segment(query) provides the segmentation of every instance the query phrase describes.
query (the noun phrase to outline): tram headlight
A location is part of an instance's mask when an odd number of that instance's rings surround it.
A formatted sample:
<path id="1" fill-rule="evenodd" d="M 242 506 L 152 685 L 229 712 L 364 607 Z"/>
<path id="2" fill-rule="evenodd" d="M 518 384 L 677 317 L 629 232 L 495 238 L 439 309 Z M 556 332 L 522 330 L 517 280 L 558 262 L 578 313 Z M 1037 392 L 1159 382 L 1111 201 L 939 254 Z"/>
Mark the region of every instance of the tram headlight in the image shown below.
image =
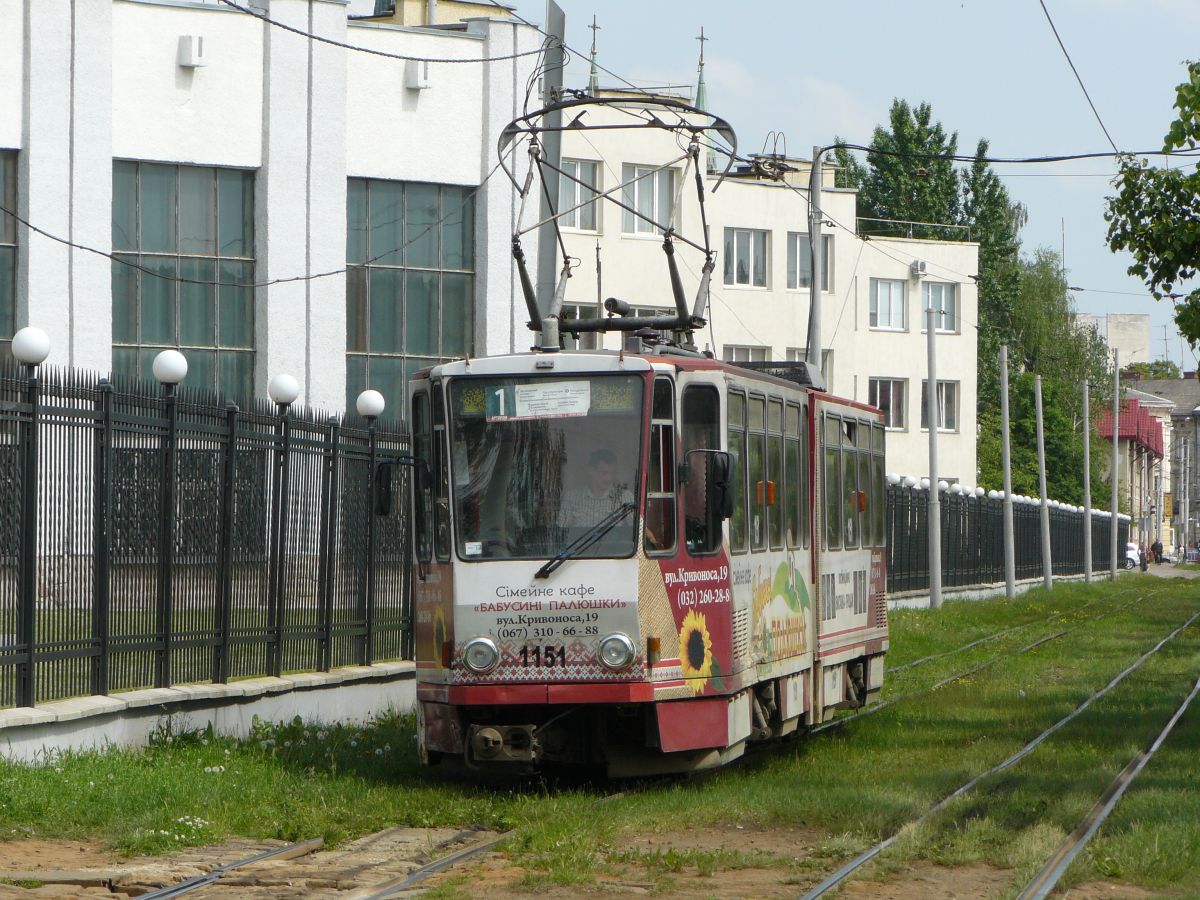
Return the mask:
<path id="1" fill-rule="evenodd" d="M 627 668 L 633 663 L 635 656 L 635 648 L 630 638 L 622 633 L 614 633 L 603 638 L 599 644 L 599 657 L 602 664 L 611 670 L 619 670 Z"/>
<path id="2" fill-rule="evenodd" d="M 465 666 L 475 674 L 484 674 L 491 671 L 498 664 L 499 654 L 497 646 L 489 637 L 477 637 L 470 640 L 463 646 L 462 657 Z"/>

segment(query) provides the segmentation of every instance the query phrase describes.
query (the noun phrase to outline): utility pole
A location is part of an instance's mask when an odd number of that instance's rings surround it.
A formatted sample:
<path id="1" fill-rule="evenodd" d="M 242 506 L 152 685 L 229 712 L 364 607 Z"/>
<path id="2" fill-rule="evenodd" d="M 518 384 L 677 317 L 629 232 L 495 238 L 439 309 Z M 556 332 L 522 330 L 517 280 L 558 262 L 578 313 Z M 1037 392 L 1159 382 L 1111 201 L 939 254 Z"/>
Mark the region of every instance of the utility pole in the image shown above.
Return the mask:
<path id="1" fill-rule="evenodd" d="M 1114 349 L 1114 362 L 1113 385 L 1114 390 L 1113 405 L 1111 482 L 1110 579 L 1115 581 L 1117 576 L 1118 558 L 1118 527 L 1119 523 L 1118 500 L 1119 470 L 1119 423 L 1120 401 L 1120 377 L 1119 350 Z"/>
<path id="2" fill-rule="evenodd" d="M 929 434 L 929 488 L 927 513 L 929 566 L 930 608 L 939 609 L 942 603 L 940 526 L 941 526 L 937 436 L 938 432 L 938 411 L 935 341 L 937 313 L 931 304 L 926 311 L 928 358 L 928 384 L 926 394 Z"/>
<path id="3" fill-rule="evenodd" d="M 547 115 L 543 122 L 544 127 L 539 136 L 543 160 L 546 164 L 540 173 L 544 187 L 540 201 L 541 219 L 547 222 L 539 229 L 538 244 L 537 293 L 540 311 L 544 315 L 550 310 L 556 287 L 560 264 L 555 221 L 546 221 L 553 215 L 559 204 L 560 177 L 556 169 L 561 167 L 561 134 L 562 112 L 558 111 Z M 543 76 L 543 107 L 561 99 L 563 83 L 565 29 L 566 18 L 562 9 L 552 0 L 547 0 L 546 17 L 546 31 L 557 39 L 549 42 L 545 52 L 545 68 Z"/>
<path id="4" fill-rule="evenodd" d="M 1036 375 L 1035 380 L 1035 394 L 1036 428 L 1039 474 L 1041 538 L 1041 546 L 1044 586 L 1048 589 L 1053 588 L 1049 508 L 1047 491 L 1043 417 L 1042 386 L 1041 375 Z"/>
<path id="5" fill-rule="evenodd" d="M 1092 582 L 1092 507 L 1090 481 L 1090 417 L 1089 384 L 1085 377 L 1083 384 L 1083 463 L 1084 467 L 1083 484 L 1084 514 L 1083 546 L 1085 583 Z"/>
<path id="6" fill-rule="evenodd" d="M 822 171 L 821 156 L 824 148 L 813 146 L 809 192 L 809 238 L 811 265 L 810 305 L 807 340 L 806 357 L 810 370 L 810 379 L 814 373 L 820 373 L 821 386 L 826 388 L 821 363 L 821 289 L 823 274 L 823 256 L 821 251 L 823 216 L 821 207 Z"/>
<path id="7" fill-rule="evenodd" d="M 1000 376 L 1002 423 L 1003 511 L 1003 524 L 1006 598 L 1011 601 L 1015 596 L 1015 557 L 1011 468 L 1008 365 L 1008 349 L 1006 344 L 1000 348 Z"/>

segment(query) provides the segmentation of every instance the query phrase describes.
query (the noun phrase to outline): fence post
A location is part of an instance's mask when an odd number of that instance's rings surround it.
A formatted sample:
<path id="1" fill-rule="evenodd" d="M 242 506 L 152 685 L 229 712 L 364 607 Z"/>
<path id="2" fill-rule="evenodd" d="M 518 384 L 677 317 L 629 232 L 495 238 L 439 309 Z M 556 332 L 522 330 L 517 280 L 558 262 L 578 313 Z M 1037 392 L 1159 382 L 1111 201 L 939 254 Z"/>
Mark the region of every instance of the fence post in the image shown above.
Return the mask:
<path id="1" fill-rule="evenodd" d="M 319 585 L 321 606 L 319 632 L 319 668 L 323 671 L 329 671 L 332 666 L 332 607 L 334 566 L 333 558 L 338 519 L 338 485 L 339 481 L 340 423 L 336 416 L 328 419 L 329 431 L 322 476 L 322 518 L 320 532 L 319 565 Z"/>
<path id="2" fill-rule="evenodd" d="M 214 649 L 212 680 L 218 683 L 227 683 L 230 675 L 230 662 L 229 658 L 233 572 L 233 537 L 236 502 L 236 490 L 237 425 L 239 408 L 236 404 L 230 403 L 226 407 L 226 437 L 222 450 L 222 498 L 221 502 L 218 568 L 218 592 L 215 627 L 217 640 Z"/>
<path id="3" fill-rule="evenodd" d="M 26 404 L 28 411 L 23 430 L 22 479 L 22 532 L 17 615 L 17 638 L 23 658 L 17 669 L 17 705 L 29 707 L 35 704 L 35 672 L 34 649 L 36 637 L 36 611 L 38 504 L 39 485 L 38 476 L 38 439 L 40 388 L 36 366 L 29 366 L 26 384 Z"/>
<path id="4" fill-rule="evenodd" d="M 169 688 L 172 682 L 171 657 L 173 638 L 172 582 L 175 544 L 175 502 L 176 458 L 178 434 L 178 405 L 175 383 L 163 383 L 166 424 L 163 451 L 163 468 L 161 490 L 159 560 L 156 619 L 158 643 L 156 661 L 156 687 Z"/>
<path id="5" fill-rule="evenodd" d="M 269 632 L 267 662 L 267 675 L 279 676 L 282 669 L 282 646 L 283 590 L 287 543 L 290 444 L 291 427 L 288 404 L 278 404 L 280 419 L 280 434 L 276 450 L 275 483 L 273 518 L 274 525 L 271 549 L 270 597 L 268 603 L 268 624 Z"/>
<path id="6" fill-rule="evenodd" d="M 91 669 L 91 693 L 95 695 L 107 694 L 109 687 L 108 670 L 109 656 L 110 582 L 110 544 L 112 444 L 112 386 L 108 381 L 102 380 L 97 384 L 96 401 L 96 425 L 94 446 L 93 587 L 93 644 L 96 652 Z"/>
<path id="7" fill-rule="evenodd" d="M 374 525 L 375 514 L 374 501 L 374 485 L 377 462 L 377 438 L 374 417 L 369 420 L 369 462 L 366 480 L 365 510 L 367 516 L 365 570 L 362 582 L 364 591 L 363 604 L 365 626 L 360 664 L 371 665 L 374 653 Z"/>

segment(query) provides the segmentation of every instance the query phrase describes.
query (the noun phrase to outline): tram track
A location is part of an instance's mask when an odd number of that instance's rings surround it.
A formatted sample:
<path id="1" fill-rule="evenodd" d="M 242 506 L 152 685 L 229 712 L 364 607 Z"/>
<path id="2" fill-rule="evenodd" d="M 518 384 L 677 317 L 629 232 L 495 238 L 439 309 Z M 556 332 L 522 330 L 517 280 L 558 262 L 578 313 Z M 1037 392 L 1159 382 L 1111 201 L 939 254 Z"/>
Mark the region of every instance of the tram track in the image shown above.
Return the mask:
<path id="1" fill-rule="evenodd" d="M 1166 588 L 1161 588 L 1127 602 L 1097 616 L 1091 617 L 1060 631 L 1042 637 L 1013 651 L 998 654 L 962 671 L 945 677 L 931 685 L 889 698 L 852 714 L 834 719 L 810 729 L 807 734 L 818 734 L 841 727 L 853 721 L 882 711 L 901 702 L 930 693 L 984 670 L 1001 661 L 1033 650 L 1054 640 L 1061 638 L 1085 625 L 1094 623 L 1123 611 L 1147 598 L 1163 592 Z M 1060 616 L 1080 611 L 1091 604 L 1087 604 Z M 1051 619 L 1037 620 L 1043 623 Z"/>
<path id="2" fill-rule="evenodd" d="M 982 644 L 1034 625 L 1048 623 L 1082 611 L 1114 597 L 1134 592 L 1136 587 L 1114 593 L 1111 597 L 1098 598 L 1073 609 L 1057 613 L 1050 616 L 1025 622 L 979 638 L 961 646 L 950 650 L 928 655 L 897 666 L 886 669 L 886 674 L 893 675 L 944 658 L 966 651 Z"/>
<path id="3" fill-rule="evenodd" d="M 851 875 L 890 847 L 905 830 L 922 824 L 944 809 L 956 799 L 968 793 L 985 780 L 1011 767 L 1027 757 L 1049 738 L 1079 716 L 1118 685 L 1129 675 L 1138 669 L 1172 640 L 1200 619 L 1200 611 L 1197 611 L 1080 704 L 1076 708 L 1044 730 L 1006 758 L 952 791 L 915 819 L 911 820 L 889 837 L 877 843 L 836 870 L 803 895 L 803 900 L 814 900 L 840 885 Z"/>

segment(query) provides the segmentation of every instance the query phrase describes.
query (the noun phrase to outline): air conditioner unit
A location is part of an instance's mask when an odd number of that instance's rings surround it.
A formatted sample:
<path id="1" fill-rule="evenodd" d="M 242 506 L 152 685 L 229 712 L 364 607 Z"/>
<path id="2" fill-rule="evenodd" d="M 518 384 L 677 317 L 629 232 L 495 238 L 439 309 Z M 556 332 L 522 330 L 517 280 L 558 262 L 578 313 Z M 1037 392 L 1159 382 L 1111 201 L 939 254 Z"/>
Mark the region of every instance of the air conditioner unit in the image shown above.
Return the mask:
<path id="1" fill-rule="evenodd" d="M 910 272 L 912 277 L 917 278 L 924 277 L 927 273 L 927 265 L 925 261 L 921 260 L 914 260 L 910 266 Z"/>
<path id="2" fill-rule="evenodd" d="M 178 43 L 177 64 L 182 67 L 192 68 L 201 67 L 207 65 L 207 61 L 205 41 L 203 35 L 180 35 Z"/>
<path id="3" fill-rule="evenodd" d="M 430 64 L 426 61 L 414 60 L 410 59 L 405 62 L 405 87 L 411 90 L 423 90 L 431 87 L 430 74 Z"/>

